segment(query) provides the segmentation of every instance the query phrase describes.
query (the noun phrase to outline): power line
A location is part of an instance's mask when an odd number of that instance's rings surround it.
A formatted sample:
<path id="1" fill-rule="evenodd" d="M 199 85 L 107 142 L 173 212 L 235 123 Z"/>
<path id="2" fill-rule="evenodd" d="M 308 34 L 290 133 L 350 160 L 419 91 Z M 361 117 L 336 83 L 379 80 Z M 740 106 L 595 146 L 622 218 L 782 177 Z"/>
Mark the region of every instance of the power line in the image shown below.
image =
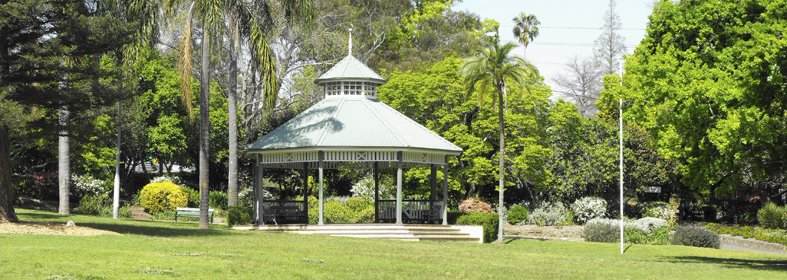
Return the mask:
<path id="1" fill-rule="evenodd" d="M 596 45 L 592 43 L 582 43 L 560 42 L 543 42 L 535 41 L 529 44 L 538 45 L 558 46 L 569 47 L 595 47 Z M 636 45 L 626 45 L 623 47 L 630 48 L 636 48 Z"/>
<path id="2" fill-rule="evenodd" d="M 604 28 L 602 27 L 591 27 L 569 26 L 538 26 L 540 30 L 541 29 L 557 29 L 578 30 L 601 30 Z M 643 28 L 621 28 L 617 30 L 636 31 L 644 31 L 647 29 Z M 515 25 L 502 25 L 501 23 L 500 27 L 515 27 Z"/>

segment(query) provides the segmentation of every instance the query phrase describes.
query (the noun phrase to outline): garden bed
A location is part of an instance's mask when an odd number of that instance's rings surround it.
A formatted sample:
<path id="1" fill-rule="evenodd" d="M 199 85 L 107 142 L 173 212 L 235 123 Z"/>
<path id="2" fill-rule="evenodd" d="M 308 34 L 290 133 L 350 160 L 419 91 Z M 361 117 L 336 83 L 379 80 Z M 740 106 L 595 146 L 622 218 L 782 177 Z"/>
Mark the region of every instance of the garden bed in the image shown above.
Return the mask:
<path id="1" fill-rule="evenodd" d="M 710 230 L 719 234 L 731 236 L 739 236 L 748 239 L 758 240 L 765 242 L 778 244 L 783 246 L 787 246 L 787 231 L 778 229 L 765 229 L 760 227 L 742 226 L 729 225 L 714 223 L 708 223 L 704 226 L 709 230 Z"/>
<path id="2" fill-rule="evenodd" d="M 505 230 L 506 237 L 519 238 L 544 239 L 549 240 L 578 241 L 583 241 L 583 227 L 578 225 L 558 226 L 548 226 L 526 225 L 506 225 Z"/>

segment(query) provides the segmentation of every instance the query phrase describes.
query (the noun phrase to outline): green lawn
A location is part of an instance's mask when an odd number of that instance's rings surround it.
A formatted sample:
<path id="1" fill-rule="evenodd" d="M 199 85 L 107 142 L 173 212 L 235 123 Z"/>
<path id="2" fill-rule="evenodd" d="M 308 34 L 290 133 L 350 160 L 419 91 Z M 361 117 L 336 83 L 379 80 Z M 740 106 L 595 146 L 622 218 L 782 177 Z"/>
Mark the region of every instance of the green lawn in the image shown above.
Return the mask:
<path id="1" fill-rule="evenodd" d="M 787 279 L 787 256 L 674 246 L 657 246 L 635 245 L 628 247 L 625 256 L 619 256 L 617 244 L 514 240 L 505 245 L 371 240 L 278 233 L 243 232 L 227 230 L 225 226 L 217 225 L 206 231 L 198 230 L 195 223 L 146 222 L 85 216 L 60 217 L 47 212 L 18 209 L 18 214 L 23 221 L 64 222 L 71 219 L 79 225 L 118 232 L 124 234 L 87 237 L 73 236 L 17 235 L 0 234 L 0 278 L 7 279 L 80 279 L 179 278 L 183 279 L 336 278 L 473 279 L 578 278 L 635 279 L 640 278 L 679 279 Z"/>

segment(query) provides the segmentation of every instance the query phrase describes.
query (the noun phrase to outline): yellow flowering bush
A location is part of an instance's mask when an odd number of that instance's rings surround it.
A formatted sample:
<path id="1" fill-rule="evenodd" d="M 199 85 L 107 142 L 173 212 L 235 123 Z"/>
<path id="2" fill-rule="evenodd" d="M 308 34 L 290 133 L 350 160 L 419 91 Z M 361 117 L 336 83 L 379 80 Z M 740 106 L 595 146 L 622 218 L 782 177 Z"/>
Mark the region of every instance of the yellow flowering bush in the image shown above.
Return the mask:
<path id="1" fill-rule="evenodd" d="M 186 207 L 188 202 L 188 194 L 182 190 L 180 186 L 171 182 L 153 182 L 143 187 L 143 188 L 140 192 L 140 204 L 147 212 L 152 213 L 170 210 L 174 210 L 178 207 Z"/>

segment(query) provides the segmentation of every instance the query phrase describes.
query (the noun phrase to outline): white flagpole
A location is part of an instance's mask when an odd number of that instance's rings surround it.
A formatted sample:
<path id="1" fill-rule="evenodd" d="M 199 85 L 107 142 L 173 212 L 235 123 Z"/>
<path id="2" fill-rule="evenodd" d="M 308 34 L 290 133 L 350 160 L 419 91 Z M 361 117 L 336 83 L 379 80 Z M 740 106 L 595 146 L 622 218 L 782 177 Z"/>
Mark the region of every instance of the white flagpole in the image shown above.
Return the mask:
<path id="1" fill-rule="evenodd" d="M 620 158 L 619 162 L 620 180 L 619 178 L 620 186 L 620 254 L 624 253 L 624 212 L 623 183 L 623 131 L 622 108 L 622 98 L 620 98 L 619 103 L 619 154 Z"/>

